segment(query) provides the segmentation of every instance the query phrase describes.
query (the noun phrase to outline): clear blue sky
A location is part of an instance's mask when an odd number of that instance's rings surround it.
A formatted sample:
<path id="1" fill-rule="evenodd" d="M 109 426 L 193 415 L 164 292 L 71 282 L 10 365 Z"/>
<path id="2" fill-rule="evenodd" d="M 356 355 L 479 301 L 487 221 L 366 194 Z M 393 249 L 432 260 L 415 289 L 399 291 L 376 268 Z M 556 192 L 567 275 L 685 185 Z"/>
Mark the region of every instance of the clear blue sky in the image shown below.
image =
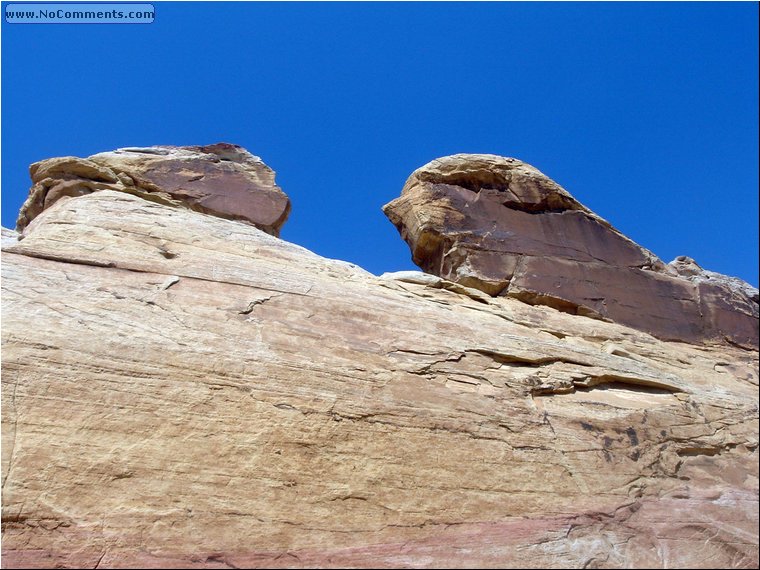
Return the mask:
<path id="1" fill-rule="evenodd" d="M 619 229 L 667 261 L 681 254 L 693 256 L 703 267 L 758 282 L 758 3 L 698 3 L 444 3 L 156 3 L 156 23 L 145 25 L 2 25 L 2 223 L 11 227 L 29 186 L 27 167 L 32 162 L 57 155 L 86 155 L 123 146 L 231 142 L 245 146 L 277 171 L 277 181 L 293 200 L 293 212 L 281 236 L 326 256 L 349 260 L 375 272 L 413 268 L 408 249 L 379 208 L 398 195 L 408 174 L 433 158 L 459 152 L 492 153 L 517 157 L 539 168 Z"/>

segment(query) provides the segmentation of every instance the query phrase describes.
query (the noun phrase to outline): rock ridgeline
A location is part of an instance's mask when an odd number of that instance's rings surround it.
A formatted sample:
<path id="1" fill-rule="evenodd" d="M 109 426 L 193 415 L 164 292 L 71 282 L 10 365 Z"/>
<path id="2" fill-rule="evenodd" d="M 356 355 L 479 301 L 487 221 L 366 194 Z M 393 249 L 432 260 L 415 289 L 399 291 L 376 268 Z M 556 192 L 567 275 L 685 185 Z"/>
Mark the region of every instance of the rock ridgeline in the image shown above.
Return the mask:
<path id="1" fill-rule="evenodd" d="M 80 196 L 102 190 L 111 190 L 129 193 L 157 203 L 179 206 L 225 218 L 248 222 L 268 233 L 277 236 L 290 211 L 290 200 L 275 183 L 273 171 L 260 159 L 237 145 L 219 143 L 214 145 L 178 147 L 170 146 L 134 147 L 96 154 L 87 158 L 67 157 L 53 158 L 32 164 L 30 170 L 33 186 L 18 215 L 17 228 L 20 232 L 44 210 L 62 198 Z"/>
<path id="2" fill-rule="evenodd" d="M 2 229 L 2 558 L 8 568 L 277 568 L 281 567 L 750 568 L 758 566 L 758 350 L 697 335 L 688 342 L 671 342 L 648 334 L 650 315 L 630 327 L 586 295 L 589 280 L 614 277 L 614 267 L 640 285 L 652 273 L 655 293 L 662 278 L 693 289 L 717 283 L 736 296 L 718 296 L 727 314 L 738 313 L 758 292 L 742 282 L 704 271 L 686 257 L 666 266 L 618 233 L 533 168 L 510 159 L 453 157 L 429 174 L 418 170 L 399 201 L 386 208 L 426 270 L 440 275 L 405 271 L 376 277 L 351 264 L 324 258 L 274 236 L 289 209 L 271 170 L 238 146 L 129 148 L 84 159 L 50 159 L 32 167 L 34 184 L 18 225 L 23 233 Z M 601 289 L 607 307 L 649 300 L 615 289 Z M 744 330 L 740 316 L 715 324 L 727 339 Z M 572 299 L 557 267 L 584 275 Z"/>
<path id="3" fill-rule="evenodd" d="M 564 312 L 618 322 L 650 333 L 662 339 L 690 342 L 725 341 L 754 348 L 758 347 L 758 291 L 741 280 L 702 270 L 693 260 L 682 256 L 667 265 L 654 255 L 625 236 L 576 200 L 567 191 L 533 167 L 515 159 L 491 155 L 460 154 L 435 160 L 415 171 L 407 181 L 399 198 L 386 205 L 383 210 L 410 246 L 414 262 L 426 272 L 488 293 L 516 298 L 527 303 L 547 305 Z"/>

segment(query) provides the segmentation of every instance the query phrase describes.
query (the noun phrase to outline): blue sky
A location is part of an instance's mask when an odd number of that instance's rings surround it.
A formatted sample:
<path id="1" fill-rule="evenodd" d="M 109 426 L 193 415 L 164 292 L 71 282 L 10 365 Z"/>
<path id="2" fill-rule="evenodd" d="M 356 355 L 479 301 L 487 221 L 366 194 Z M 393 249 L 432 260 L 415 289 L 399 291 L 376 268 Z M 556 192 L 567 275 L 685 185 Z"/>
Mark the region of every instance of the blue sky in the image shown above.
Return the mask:
<path id="1" fill-rule="evenodd" d="M 459 152 L 493 153 L 517 157 L 539 168 L 623 232 L 667 261 L 685 253 L 705 267 L 758 284 L 758 3 L 159 3 L 154 24 L 144 25 L 2 25 L 2 224 L 10 228 L 29 187 L 27 165 L 43 158 L 64 155 L 83 156 L 124 146 L 232 142 L 244 146 L 277 170 L 277 180 L 294 204 L 281 236 L 326 256 L 352 261 L 375 273 L 413 268 L 408 249 L 379 208 L 398 195 L 409 173 L 434 158 Z"/>

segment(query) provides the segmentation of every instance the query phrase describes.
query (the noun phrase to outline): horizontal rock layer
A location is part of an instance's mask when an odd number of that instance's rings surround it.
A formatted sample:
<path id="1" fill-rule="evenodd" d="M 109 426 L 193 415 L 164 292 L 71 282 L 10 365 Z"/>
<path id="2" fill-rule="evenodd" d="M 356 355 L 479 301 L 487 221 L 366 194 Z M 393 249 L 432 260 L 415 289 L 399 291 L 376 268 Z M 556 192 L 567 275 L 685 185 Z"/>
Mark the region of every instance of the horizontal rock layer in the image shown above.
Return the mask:
<path id="1" fill-rule="evenodd" d="M 615 321 L 653 334 L 663 339 L 691 342 L 724 341 L 752 348 L 758 347 L 758 291 L 742 281 L 702 270 L 691 260 L 685 274 L 682 261 L 666 265 L 652 253 L 636 244 L 573 198 L 563 188 L 531 166 L 517 160 L 491 155 L 461 155 L 437 159 L 414 172 L 405 184 L 401 196 L 383 208 L 412 250 L 413 261 L 426 272 L 481 290 L 493 296 L 510 296 L 532 304 L 548 305 L 565 312 Z"/>
<path id="2" fill-rule="evenodd" d="M 736 347 L 666 342 L 619 324 L 575 316 L 507 297 L 492 297 L 464 284 L 410 271 L 377 278 L 350 264 L 328 260 L 241 223 L 150 202 L 126 193 L 107 190 L 54 203 L 38 216 L 22 237 L 4 231 L 2 274 L 3 565 L 11 567 L 756 567 L 758 563 L 758 353 Z M 621 239 L 617 246 L 635 258 L 636 250 Z M 560 194 L 551 207 L 567 207 Z"/>
<path id="3" fill-rule="evenodd" d="M 180 206 L 222 217 L 251 223 L 270 234 L 278 235 L 290 211 L 290 203 L 287 197 L 275 183 L 274 172 L 257 157 L 237 145 L 219 143 L 214 145 L 181 147 L 163 146 L 124 148 L 91 156 L 87 158 L 63 157 L 48 159 L 31 165 L 30 169 L 33 185 L 18 217 L 17 229 L 22 230 L 44 210 L 62 198 L 85 195 L 95 191 L 110 190 L 126 192 L 163 204 Z"/>

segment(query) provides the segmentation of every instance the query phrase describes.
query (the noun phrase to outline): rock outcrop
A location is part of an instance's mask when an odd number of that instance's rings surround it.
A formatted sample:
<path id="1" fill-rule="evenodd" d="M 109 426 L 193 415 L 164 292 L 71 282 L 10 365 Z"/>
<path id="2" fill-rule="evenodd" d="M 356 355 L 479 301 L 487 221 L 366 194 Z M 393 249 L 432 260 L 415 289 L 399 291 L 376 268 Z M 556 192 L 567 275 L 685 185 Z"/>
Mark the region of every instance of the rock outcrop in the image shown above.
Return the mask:
<path id="1" fill-rule="evenodd" d="M 412 250 L 413 261 L 427 272 L 496 296 L 510 296 L 532 304 L 548 305 L 564 312 L 614 321 L 643 330 L 665 340 L 679 340 L 688 342 L 723 341 L 758 348 L 758 291 L 742 281 L 699 269 L 698 275 L 682 271 L 683 263 L 677 260 L 667 266 L 651 252 L 633 242 L 572 197 L 568 192 L 536 169 L 516 159 L 496 156 L 462 154 L 437 159 L 415 171 L 405 183 L 401 196 L 383 208 Z"/>
<path id="2" fill-rule="evenodd" d="M 106 189 L 50 204 L 21 235 L 4 229 L 2 263 L 2 475 L 3 567 L 207 567 L 756 567 L 758 563 L 758 352 L 727 344 L 668 342 L 619 323 L 573 315 L 423 273 L 403 272 L 376 277 L 349 263 L 326 259 L 244 223 L 144 199 L 133 193 Z M 673 268 L 696 283 L 714 278 L 683 259 Z M 570 203 L 558 190 L 552 208 Z M 622 238 L 615 248 L 637 254 Z"/>
<path id="3" fill-rule="evenodd" d="M 237 145 L 219 143 L 214 145 L 185 147 L 157 146 L 141 148 L 124 148 L 97 154 L 87 158 L 67 157 L 54 158 L 31 164 L 30 171 L 33 183 L 28 198 L 22 207 L 17 222 L 17 228 L 20 232 L 40 213 L 62 198 L 79 196 L 102 190 L 113 190 L 133 194 L 154 202 L 184 207 L 226 218 L 249 222 L 266 232 L 276 236 L 291 210 L 288 198 L 275 183 L 275 173 L 260 159 Z"/>

